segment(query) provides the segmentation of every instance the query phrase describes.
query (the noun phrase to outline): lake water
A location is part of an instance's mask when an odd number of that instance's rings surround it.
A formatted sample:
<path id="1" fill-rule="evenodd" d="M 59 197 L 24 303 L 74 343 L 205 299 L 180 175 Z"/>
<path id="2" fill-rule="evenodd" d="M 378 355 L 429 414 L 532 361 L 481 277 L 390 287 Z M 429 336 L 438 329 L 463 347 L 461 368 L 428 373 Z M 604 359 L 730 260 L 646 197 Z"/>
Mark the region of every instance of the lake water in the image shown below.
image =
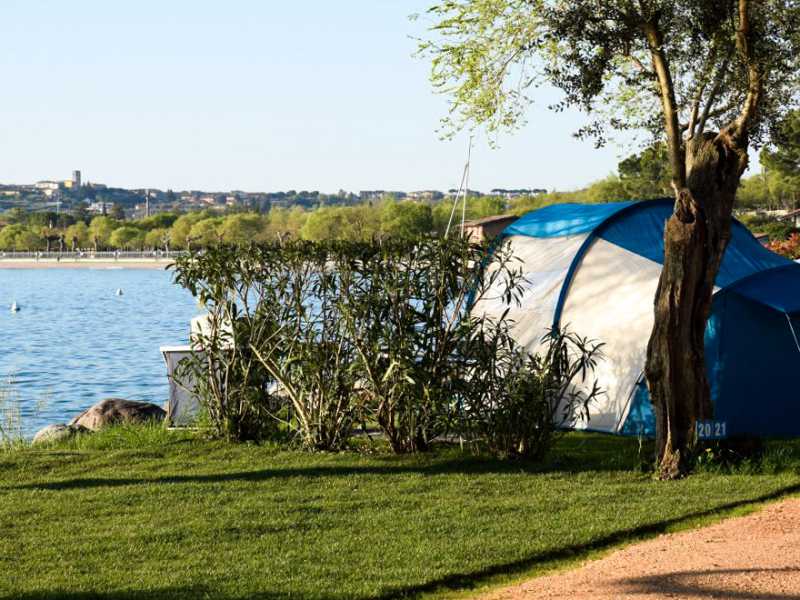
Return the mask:
<path id="1" fill-rule="evenodd" d="M 6 403 L 19 406 L 24 433 L 29 436 L 46 424 L 64 422 L 103 398 L 114 397 L 164 404 L 168 396 L 166 370 L 159 346 L 188 343 L 190 319 L 200 313 L 195 300 L 187 291 L 172 283 L 172 273 L 160 270 L 108 269 L 49 269 L 0 269 L 0 390 Z M 12 313 L 9 306 L 16 301 L 21 307 L 20 312 Z M 115 294 L 117 289 L 123 289 L 122 297 Z"/>

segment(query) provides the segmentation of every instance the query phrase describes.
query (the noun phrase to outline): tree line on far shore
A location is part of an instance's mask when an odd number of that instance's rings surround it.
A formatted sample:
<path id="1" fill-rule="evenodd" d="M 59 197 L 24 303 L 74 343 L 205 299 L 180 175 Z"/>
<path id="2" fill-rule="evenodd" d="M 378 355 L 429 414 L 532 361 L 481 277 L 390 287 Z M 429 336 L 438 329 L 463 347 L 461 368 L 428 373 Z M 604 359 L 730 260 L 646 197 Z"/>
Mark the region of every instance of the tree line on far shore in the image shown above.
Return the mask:
<path id="1" fill-rule="evenodd" d="M 332 239 L 364 241 L 377 237 L 410 238 L 444 232 L 452 209 L 452 203 L 429 204 L 407 200 L 403 201 L 387 198 L 381 201 L 346 207 L 322 207 L 312 210 L 276 207 L 266 213 L 246 212 L 221 213 L 207 210 L 182 214 L 160 213 L 143 219 L 120 219 L 104 215 L 95 216 L 86 222 L 67 214 L 11 212 L 0 217 L 0 251 L 61 250 L 183 250 L 227 243 L 263 242 L 287 238 L 296 238 L 313 241 Z M 496 197 L 469 198 L 467 205 L 467 218 L 477 218 L 504 213 L 507 208 L 506 200 Z"/>
<path id="2" fill-rule="evenodd" d="M 87 218 L 66 213 L 35 212 L 13 209 L 0 214 L 0 251 L 69 250 L 183 250 L 222 243 L 263 242 L 283 238 L 297 238 L 312 241 L 330 240 L 365 241 L 378 237 L 405 238 L 444 233 L 453 208 L 453 201 L 422 202 L 387 198 L 354 206 L 322 206 L 314 209 L 274 207 L 266 213 L 201 211 L 185 213 L 160 213 L 141 219 L 125 219 L 123 211 Z M 620 161 L 617 172 L 580 190 L 521 196 L 509 200 L 501 196 L 480 196 L 467 198 L 466 219 L 473 219 L 502 214 L 520 214 L 551 204 L 565 202 L 599 203 L 671 196 L 669 162 L 664 144 L 655 144 Z M 791 209 L 800 206 L 800 113 L 794 112 L 784 122 L 777 142 L 760 152 L 761 172 L 743 180 L 736 199 L 740 209 Z M 775 241 L 781 241 L 792 233 L 788 227 L 770 227 L 769 219 L 751 219 L 747 224 L 767 231 Z M 455 220 L 460 221 L 460 208 Z"/>

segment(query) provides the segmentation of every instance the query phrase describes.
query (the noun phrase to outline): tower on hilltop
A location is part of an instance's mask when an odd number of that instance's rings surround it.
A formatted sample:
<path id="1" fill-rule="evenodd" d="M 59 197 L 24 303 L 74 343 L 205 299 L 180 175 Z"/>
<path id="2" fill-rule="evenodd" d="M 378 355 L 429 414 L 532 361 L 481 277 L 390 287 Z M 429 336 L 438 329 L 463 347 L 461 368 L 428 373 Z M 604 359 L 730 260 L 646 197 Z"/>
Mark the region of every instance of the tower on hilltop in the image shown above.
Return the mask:
<path id="1" fill-rule="evenodd" d="M 79 189 L 81 186 L 81 171 L 79 170 L 74 170 L 72 174 L 72 187 L 75 189 Z"/>

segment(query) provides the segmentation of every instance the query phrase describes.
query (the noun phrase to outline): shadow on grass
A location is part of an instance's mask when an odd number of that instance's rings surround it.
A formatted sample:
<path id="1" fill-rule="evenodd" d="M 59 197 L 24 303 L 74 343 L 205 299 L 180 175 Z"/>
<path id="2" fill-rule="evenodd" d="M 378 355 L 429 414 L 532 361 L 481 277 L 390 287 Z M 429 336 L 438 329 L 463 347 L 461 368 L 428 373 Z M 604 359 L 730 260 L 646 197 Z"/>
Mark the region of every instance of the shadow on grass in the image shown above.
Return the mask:
<path id="1" fill-rule="evenodd" d="M 65 490 L 120 487 L 125 486 L 171 484 L 194 484 L 265 481 L 279 479 L 334 477 L 417 474 L 432 476 L 458 474 L 475 475 L 498 474 L 519 474 L 570 473 L 633 470 L 641 465 L 641 457 L 637 450 L 635 441 L 599 435 L 562 440 L 549 459 L 540 463 L 521 461 L 505 461 L 452 451 L 444 457 L 434 455 L 374 457 L 369 465 L 325 465 L 275 468 L 203 474 L 171 475 L 141 478 L 120 478 L 88 477 L 5 486 L 0 485 L 0 490 Z M 308 460 L 315 460 L 312 454 Z"/>
<path id="2" fill-rule="evenodd" d="M 454 574 L 419 585 L 405 587 L 389 590 L 372 600 L 388 600 L 394 598 L 413 598 L 434 592 L 457 591 L 469 590 L 488 583 L 501 576 L 511 578 L 522 575 L 538 566 L 545 567 L 549 564 L 571 559 L 579 559 L 597 551 L 606 550 L 625 542 L 634 542 L 667 532 L 673 527 L 699 519 L 715 516 L 741 507 L 777 499 L 800 492 L 800 484 L 794 484 L 754 498 L 723 504 L 707 510 L 699 511 L 678 517 L 619 531 L 584 544 L 577 544 L 540 553 L 515 561 L 495 565 L 469 573 Z M 709 597 L 753 598 L 764 598 L 764 596 L 731 596 L 727 595 L 713 596 L 708 592 Z M 783 600 L 792 598 L 800 600 L 798 596 L 774 596 Z M 644 577 L 639 583 L 643 588 L 649 581 Z M 650 581 L 650 585 L 657 585 L 657 581 Z"/>
<path id="3" fill-rule="evenodd" d="M 709 510 L 700 511 L 681 517 L 620 531 L 585 544 L 578 544 L 541 553 L 516 561 L 495 565 L 475 572 L 455 574 L 422 584 L 389 589 L 378 595 L 363 596 L 360 600 L 388 600 L 398 598 L 417 598 L 428 594 L 472 590 L 500 576 L 511 577 L 524 574 L 536 566 L 544 567 L 567 559 L 579 559 L 593 552 L 605 550 L 621 543 L 635 541 L 666 532 L 672 527 L 691 520 L 710 516 L 754 503 L 771 500 L 800 491 L 800 483 L 748 500 L 728 503 Z M 769 574 L 773 575 L 799 573 L 798 568 L 770 569 L 715 570 L 694 572 L 680 572 L 622 580 L 627 587 L 626 593 L 662 595 L 668 593 L 672 595 L 716 598 L 723 597 L 735 600 L 800 600 L 798 595 L 759 593 L 713 587 L 707 583 L 708 577 L 720 576 Z M 227 594 L 211 587 L 193 586 L 188 588 L 176 587 L 144 591 L 83 592 L 54 591 L 20 593 L 0 597 L 24 600 L 112 600 L 153 600 L 163 598 L 217 598 L 221 600 L 281 600 L 298 596 L 289 592 L 262 592 L 251 594 Z M 354 597 L 329 593 L 309 595 L 317 600 L 343 600 Z M 699 577 L 704 578 L 704 586 L 691 580 Z"/>
<path id="4" fill-rule="evenodd" d="M 204 599 L 213 598 L 217 600 L 286 600 L 298 597 L 290 593 L 262 592 L 251 594 L 237 594 L 233 595 L 222 593 L 212 588 L 193 586 L 191 587 L 172 587 L 143 591 L 110 591 L 106 592 L 88 591 L 74 592 L 57 590 L 16 594 L 10 596 L 0 595 L 0 599 L 29 600 L 150 600 L 173 599 Z M 309 597 L 318 600 L 345 600 L 352 597 L 338 595 L 315 595 Z"/>
<path id="5" fill-rule="evenodd" d="M 177 484 L 194 484 L 267 481 L 278 479 L 344 477 L 364 475 L 373 475 L 386 476 L 408 474 L 419 474 L 431 476 L 454 474 L 480 475 L 484 474 L 521 473 L 534 474 L 548 472 L 548 469 L 528 464 L 510 464 L 506 463 L 447 461 L 449 462 L 423 466 L 400 465 L 390 466 L 337 466 L 293 467 L 224 473 L 185 475 L 174 475 L 146 478 L 82 478 L 7 486 L 0 486 L 0 490 L 49 490 L 54 491 L 146 485 Z"/>
<path id="6" fill-rule="evenodd" d="M 684 571 L 620 580 L 626 588 L 626 594 L 671 596 L 682 597 L 694 597 L 724 598 L 732 600 L 800 600 L 800 595 L 736 589 L 732 585 L 724 583 L 743 577 L 750 581 L 760 575 L 771 577 L 773 586 L 776 580 L 782 576 L 800 574 L 800 568 L 787 567 L 785 568 L 761 569 L 756 568 L 744 569 L 718 569 L 698 571 Z"/>

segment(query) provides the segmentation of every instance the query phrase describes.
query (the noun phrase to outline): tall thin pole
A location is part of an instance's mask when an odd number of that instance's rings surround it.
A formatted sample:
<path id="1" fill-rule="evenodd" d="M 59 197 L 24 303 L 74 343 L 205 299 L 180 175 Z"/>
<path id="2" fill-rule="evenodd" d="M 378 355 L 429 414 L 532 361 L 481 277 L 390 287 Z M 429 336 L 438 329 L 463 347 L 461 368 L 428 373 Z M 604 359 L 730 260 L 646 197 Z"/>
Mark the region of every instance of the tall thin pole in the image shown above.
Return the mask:
<path id="1" fill-rule="evenodd" d="M 466 199 L 465 184 L 468 190 L 468 185 L 472 146 L 473 136 L 470 136 L 467 161 L 464 167 L 460 184 L 454 200 L 444 237 L 448 237 L 457 208 L 459 200 L 462 199 L 462 193 L 464 193 L 462 208 L 462 220 L 461 231 L 462 237 L 464 232 L 464 226 L 466 207 Z"/>
<path id="2" fill-rule="evenodd" d="M 461 236 L 464 237 L 467 198 L 469 193 L 469 179 L 471 164 L 471 155 L 473 143 L 473 136 L 471 135 L 469 139 L 468 153 L 467 162 L 465 168 L 465 185 L 464 194 L 462 202 Z"/>
<path id="3" fill-rule="evenodd" d="M 445 233 L 445 237 L 448 237 L 452 224 L 458 205 L 466 178 L 467 174 L 467 170 L 465 165 L 462 175 L 461 181 L 453 202 L 453 204 L 446 229 Z"/>

